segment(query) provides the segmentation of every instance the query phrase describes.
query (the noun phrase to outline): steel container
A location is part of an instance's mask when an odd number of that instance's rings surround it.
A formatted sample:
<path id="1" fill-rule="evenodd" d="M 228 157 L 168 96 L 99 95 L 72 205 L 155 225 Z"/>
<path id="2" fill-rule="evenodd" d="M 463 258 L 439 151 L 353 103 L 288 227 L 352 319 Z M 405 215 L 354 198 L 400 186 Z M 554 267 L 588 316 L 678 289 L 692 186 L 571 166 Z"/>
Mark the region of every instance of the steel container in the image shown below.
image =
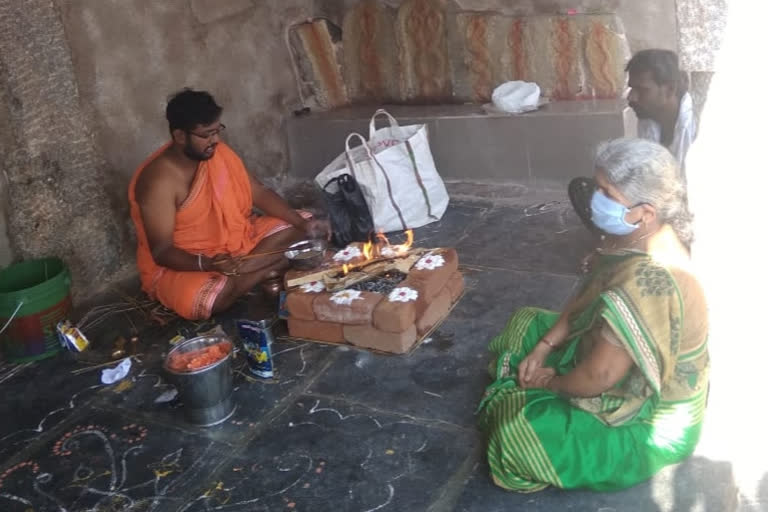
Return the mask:
<path id="1" fill-rule="evenodd" d="M 290 246 L 284 255 L 289 261 L 292 267 L 298 270 L 311 270 L 317 268 L 323 261 L 325 256 L 325 252 L 327 248 L 327 241 L 320 239 L 306 240 L 298 242 Z"/>
<path id="2" fill-rule="evenodd" d="M 227 338 L 220 336 L 201 336 L 181 342 L 168 353 L 165 361 L 164 368 L 172 384 L 176 386 L 187 420 L 193 424 L 206 427 L 218 424 L 228 419 L 234 412 L 235 407 L 233 399 L 233 358 L 234 344 L 227 356 L 206 367 L 188 371 L 179 371 L 169 368 L 169 362 L 172 355 L 201 349 L 223 341 L 232 341 Z"/>

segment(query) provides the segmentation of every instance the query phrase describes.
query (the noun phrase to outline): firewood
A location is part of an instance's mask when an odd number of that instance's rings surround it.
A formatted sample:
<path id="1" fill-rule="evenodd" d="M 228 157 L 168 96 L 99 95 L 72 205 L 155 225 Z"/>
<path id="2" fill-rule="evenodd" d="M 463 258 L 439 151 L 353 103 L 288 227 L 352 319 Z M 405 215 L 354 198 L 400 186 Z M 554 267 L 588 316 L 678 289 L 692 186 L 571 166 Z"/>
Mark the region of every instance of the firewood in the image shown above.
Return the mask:
<path id="1" fill-rule="evenodd" d="M 410 250 L 404 256 L 393 258 L 376 257 L 365 262 L 349 265 L 350 269 L 347 275 L 339 276 L 343 271 L 340 265 L 303 275 L 287 281 L 285 288 L 289 289 L 316 281 L 323 281 L 328 291 L 337 291 L 386 272 L 395 270 L 407 274 L 410 269 L 423 254 L 432 251 L 436 251 L 440 249 L 415 248 Z"/>

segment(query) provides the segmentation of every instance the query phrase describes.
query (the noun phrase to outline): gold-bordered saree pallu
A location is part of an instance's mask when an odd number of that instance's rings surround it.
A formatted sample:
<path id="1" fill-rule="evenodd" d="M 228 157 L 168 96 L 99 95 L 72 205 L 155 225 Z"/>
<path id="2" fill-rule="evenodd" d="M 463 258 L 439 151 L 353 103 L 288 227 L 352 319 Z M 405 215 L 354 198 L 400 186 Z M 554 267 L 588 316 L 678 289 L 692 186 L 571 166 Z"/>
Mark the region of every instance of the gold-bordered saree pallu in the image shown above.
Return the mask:
<path id="1" fill-rule="evenodd" d="M 684 329 L 684 293 L 674 273 L 656 263 L 647 255 L 632 251 L 603 256 L 577 299 L 569 321 L 571 334 L 564 348 L 550 355 L 547 364 L 562 374 L 569 373 L 590 350 L 594 333 L 608 326 L 635 362 L 634 366 L 619 383 L 599 397 L 588 399 L 567 399 L 543 389 L 520 389 L 516 380 L 517 366 L 556 321 L 559 314 L 527 307 L 513 315 L 503 332 L 491 342 L 489 349 L 495 356 L 490 369 L 494 382 L 487 390 L 479 408 L 480 424 L 488 438 L 487 456 L 492 477 L 496 484 L 510 490 L 532 493 L 551 485 L 567 489 L 619 490 L 648 479 L 664 466 L 680 461 L 692 453 L 699 437 L 706 399 L 709 363 L 706 345 L 706 329 Z"/>

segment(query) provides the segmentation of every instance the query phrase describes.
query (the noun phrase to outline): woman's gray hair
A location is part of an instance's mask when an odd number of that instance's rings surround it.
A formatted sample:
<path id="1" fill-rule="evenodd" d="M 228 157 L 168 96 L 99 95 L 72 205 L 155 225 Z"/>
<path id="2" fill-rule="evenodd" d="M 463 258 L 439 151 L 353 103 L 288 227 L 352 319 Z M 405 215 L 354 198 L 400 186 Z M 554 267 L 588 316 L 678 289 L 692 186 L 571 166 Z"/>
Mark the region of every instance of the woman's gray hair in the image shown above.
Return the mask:
<path id="1" fill-rule="evenodd" d="M 663 146 L 645 139 L 620 138 L 602 143 L 597 147 L 595 167 L 603 171 L 608 181 L 619 189 L 629 200 L 631 205 L 648 204 L 654 206 L 661 221 L 670 225 L 684 244 L 689 247 L 693 240 L 693 218 L 688 209 L 687 198 L 678 163 L 673 155 Z"/>

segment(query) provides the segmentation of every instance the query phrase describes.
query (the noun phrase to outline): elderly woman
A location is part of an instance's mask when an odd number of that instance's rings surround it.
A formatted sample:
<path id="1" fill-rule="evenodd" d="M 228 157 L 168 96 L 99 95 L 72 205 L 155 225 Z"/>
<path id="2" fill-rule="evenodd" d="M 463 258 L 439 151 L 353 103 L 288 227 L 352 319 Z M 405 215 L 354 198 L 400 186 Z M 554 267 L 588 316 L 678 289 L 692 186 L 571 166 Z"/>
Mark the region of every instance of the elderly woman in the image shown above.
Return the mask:
<path id="1" fill-rule="evenodd" d="M 494 383 L 489 386 L 479 407 L 481 425 L 488 437 L 487 457 L 495 484 L 512 491 L 533 492 L 551 485 L 568 489 L 618 490 L 646 480 L 664 466 L 681 461 L 693 452 L 699 437 L 708 389 L 707 310 L 701 287 L 690 272 L 688 249 L 692 236 L 686 202 L 675 159 L 665 148 L 647 140 L 619 139 L 603 144 L 597 151 L 595 179 L 597 187 L 591 201 L 592 221 L 610 237 L 595 258 L 578 294 L 567 305 L 561 314 L 526 307 L 513 315 L 503 332 L 490 343 L 490 350 L 495 356 L 490 368 Z"/>

